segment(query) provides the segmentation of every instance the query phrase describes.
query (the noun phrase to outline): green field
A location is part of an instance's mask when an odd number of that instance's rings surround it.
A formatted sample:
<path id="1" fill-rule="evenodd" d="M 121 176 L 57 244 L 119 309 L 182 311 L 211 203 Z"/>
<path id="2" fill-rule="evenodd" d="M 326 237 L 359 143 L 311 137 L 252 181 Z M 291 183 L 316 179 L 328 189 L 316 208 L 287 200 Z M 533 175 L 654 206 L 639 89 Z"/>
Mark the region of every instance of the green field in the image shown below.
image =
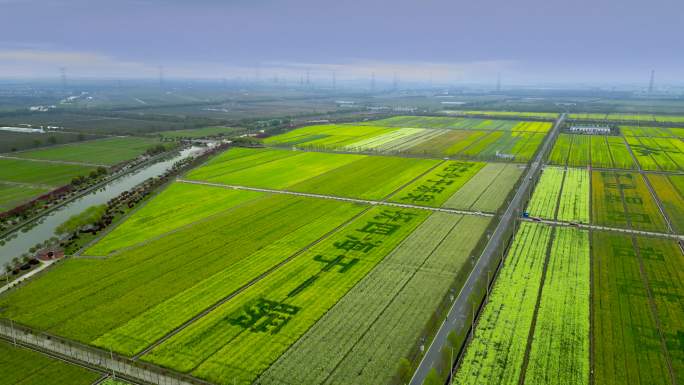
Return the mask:
<path id="1" fill-rule="evenodd" d="M 551 227 L 528 223 L 521 223 L 510 250 L 506 261 L 489 296 L 489 301 L 482 312 L 472 340 L 467 348 L 455 377 L 455 384 L 517 384 L 520 377 L 529 334 L 533 319 L 548 246 L 552 231 Z"/>
<path id="2" fill-rule="evenodd" d="M 593 239 L 593 307 L 592 332 L 594 340 L 594 375 L 596 384 L 671 384 L 668 368 L 668 357 L 663 347 L 651 309 L 645 278 L 641 273 L 641 259 L 644 263 L 648 276 L 653 278 L 650 266 L 669 266 L 673 264 L 681 266 L 681 252 L 674 250 L 675 254 L 667 254 L 654 250 L 650 251 L 648 257 L 637 253 L 630 237 L 618 234 L 595 232 Z M 659 293 L 671 293 L 673 299 L 681 296 L 681 277 L 679 277 L 679 294 L 675 286 L 659 288 L 662 283 L 672 285 L 673 281 L 654 281 Z M 668 273 L 668 279 L 676 278 Z M 681 318 L 681 306 L 678 311 Z M 676 344 L 670 346 L 677 348 Z"/>
<path id="3" fill-rule="evenodd" d="M 684 233 L 684 175 L 668 175 L 648 174 L 648 178 L 651 184 L 663 206 L 666 214 L 675 230 L 679 233 Z"/>
<path id="4" fill-rule="evenodd" d="M 89 385 L 94 383 L 101 375 L 83 368 L 65 363 L 65 362 L 50 358 L 42 354 L 19 347 L 15 347 L 7 342 L 0 341 L 0 385 Z"/>
<path id="5" fill-rule="evenodd" d="M 482 168 L 485 164 L 481 163 L 453 161 L 449 161 L 441 164 L 406 187 L 394 197 L 390 200 L 402 203 L 439 207 L 457 191 Z"/>
<path id="6" fill-rule="evenodd" d="M 524 377 L 524 384 L 543 384 L 548 383 L 574 385 L 589 384 L 590 306 L 590 253 L 588 232 L 572 228 L 558 227 L 550 250 L 547 271 L 545 276 L 529 353 L 529 361 Z"/>
<path id="7" fill-rule="evenodd" d="M 558 113 L 544 112 L 528 112 L 506 111 L 475 111 L 447 111 L 445 112 L 451 115 L 463 115 L 467 116 L 472 115 L 478 116 L 483 115 L 497 117 L 526 118 L 556 119 L 557 119 L 559 115 Z"/>
<path id="8" fill-rule="evenodd" d="M 648 170 L 675 171 L 684 171 L 684 144 L 681 139 L 673 138 L 630 137 L 626 137 L 627 141 L 639 163 L 643 169 Z"/>
<path id="9" fill-rule="evenodd" d="M 149 148 L 159 143 L 157 140 L 149 138 L 131 137 L 118 137 L 114 138 L 110 138 L 57 146 L 39 150 L 32 151 L 18 152 L 11 155 L 29 159 L 50 160 L 89 163 L 96 165 L 113 165 L 136 157 L 142 154 Z"/>
<path id="10" fill-rule="evenodd" d="M 369 199 L 382 199 L 439 163 L 438 160 L 322 153 L 267 149 L 245 149 L 240 148 L 229 150 L 204 166 L 190 172 L 187 176 L 190 179 L 233 185 L 275 189 Z"/>
<path id="11" fill-rule="evenodd" d="M 667 232 L 667 226 L 652 196 L 641 175 L 633 172 L 593 171 L 592 176 L 592 222 L 601 225 L 651 231 Z"/>
<path id="12" fill-rule="evenodd" d="M 565 175 L 565 170 L 561 168 L 547 166 L 543 170 L 533 195 L 528 205 L 527 210 L 531 216 L 552 219 L 556 219 L 556 213 Z"/>
<path id="13" fill-rule="evenodd" d="M 530 201 L 527 210 L 531 216 L 573 222 L 589 223 L 590 179 L 589 173 L 586 169 L 572 168 L 563 169 L 556 167 L 548 166 L 544 169 Z"/>
<path id="14" fill-rule="evenodd" d="M 164 138 L 197 138 L 221 136 L 227 136 L 234 135 L 242 131 L 242 129 L 234 127 L 214 126 L 200 128 L 160 132 L 159 135 Z"/>
<path id="15" fill-rule="evenodd" d="M 511 120 L 496 120 L 467 118 L 449 117 L 408 116 L 401 116 L 365 122 L 363 124 L 368 125 L 390 127 L 406 127 L 421 128 L 444 129 L 488 130 L 515 131 L 546 133 L 551 129 L 552 124 L 547 122 L 535 122 L 529 121 L 523 122 Z"/>
<path id="16" fill-rule="evenodd" d="M 136 353 L 202 310 L 239 288 L 361 211 L 361 206 L 329 200 L 309 200 L 295 197 L 266 195 L 235 206 L 218 214 L 208 216 L 138 243 L 108 259 L 70 259 L 39 279 L 33 281 L 21 290 L 11 292 L 0 300 L 4 316 L 35 327 L 126 354 Z M 213 187 L 192 186 L 209 194 L 215 193 Z M 149 213 L 139 210 L 130 220 L 135 220 L 137 215 L 147 217 Z"/>
<path id="17" fill-rule="evenodd" d="M 349 124 L 350 125 L 316 125 L 299 128 L 283 134 L 264 139 L 264 143 L 268 145 L 293 146 L 303 148 L 326 149 L 338 149 L 350 144 L 386 134 L 389 134 L 397 130 L 397 128 L 361 126 Z"/>
<path id="18" fill-rule="evenodd" d="M 23 184 L 12 184 L 0 181 L 0 212 L 9 210 L 29 200 L 34 197 L 39 196 L 51 190 L 49 188 Z"/>
<path id="19" fill-rule="evenodd" d="M 647 123 L 652 123 L 656 122 L 665 123 L 684 123 L 684 116 L 663 115 L 645 114 L 610 113 L 577 113 L 573 114 L 568 114 L 569 119 L 598 121 L 633 121 Z"/>
<path id="20" fill-rule="evenodd" d="M 516 164 L 494 163 L 489 163 L 471 178 L 454 194 L 442 205 L 445 207 L 450 208 L 489 212 L 496 212 L 503 204 L 505 200 L 519 179 L 525 169 L 521 166 Z"/>
<path id="21" fill-rule="evenodd" d="M 684 138 L 684 128 L 660 127 L 632 126 L 620 126 L 621 133 L 626 136 L 635 136 L 658 137 L 671 137 Z"/>
<path id="22" fill-rule="evenodd" d="M 370 210 L 333 236 L 296 257 L 292 261 L 233 298 L 144 356 L 145 360 L 192 374 L 210 381 L 227 383 L 232 380 L 240 384 L 251 383 L 295 342 L 427 217 L 426 211 L 402 209 L 397 210 L 377 207 Z M 357 250 L 344 248 L 343 241 L 357 238 L 369 246 Z"/>
<path id="23" fill-rule="evenodd" d="M 471 267 L 468 261 L 470 254 L 489 222 L 486 218 L 438 213 L 434 213 L 373 269 L 268 369 L 258 380 L 262 384 L 296 383 L 301 384 L 382 384 L 390 382 L 400 359 L 408 356 L 430 316 L 450 287 L 460 288 Z M 330 336 L 338 336 L 336 343 L 330 344 Z"/>
<path id="24" fill-rule="evenodd" d="M 618 136 L 601 136 L 560 134 L 553 148 L 549 158 L 550 163 L 558 165 L 567 165 L 573 167 L 585 167 L 589 165 L 598 168 L 612 168 L 631 169 L 635 168 L 634 162 L 632 157 L 623 138 Z"/>

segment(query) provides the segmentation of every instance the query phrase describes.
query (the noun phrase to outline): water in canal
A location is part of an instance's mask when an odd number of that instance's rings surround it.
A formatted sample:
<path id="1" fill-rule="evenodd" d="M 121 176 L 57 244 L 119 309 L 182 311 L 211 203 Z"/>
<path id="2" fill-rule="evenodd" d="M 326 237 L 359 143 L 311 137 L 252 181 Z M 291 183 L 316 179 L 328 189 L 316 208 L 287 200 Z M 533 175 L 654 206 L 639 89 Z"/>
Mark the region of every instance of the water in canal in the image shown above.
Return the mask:
<path id="1" fill-rule="evenodd" d="M 84 196 L 77 199 L 55 210 L 42 218 L 35 224 L 18 231 L 5 239 L 6 243 L 0 247 L 0 267 L 13 258 L 26 252 L 37 243 L 42 242 L 54 236 L 56 228 L 72 216 L 80 213 L 89 207 L 96 205 L 104 204 L 124 191 L 129 190 L 149 178 L 160 175 L 172 167 L 174 163 L 191 155 L 196 154 L 204 150 L 200 147 L 193 147 L 181 151 L 178 155 L 172 158 L 155 163 L 121 177 Z"/>

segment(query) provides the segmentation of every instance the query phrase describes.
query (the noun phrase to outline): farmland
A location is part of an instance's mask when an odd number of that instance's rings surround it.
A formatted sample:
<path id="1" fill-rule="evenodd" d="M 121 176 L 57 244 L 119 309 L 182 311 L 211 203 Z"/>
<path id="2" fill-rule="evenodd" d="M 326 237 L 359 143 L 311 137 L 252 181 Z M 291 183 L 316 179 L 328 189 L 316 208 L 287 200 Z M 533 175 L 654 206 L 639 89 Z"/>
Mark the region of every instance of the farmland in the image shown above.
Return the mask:
<path id="1" fill-rule="evenodd" d="M 567 165 L 573 167 L 585 167 L 589 165 L 598 168 L 613 168 L 630 169 L 635 168 L 634 162 L 622 137 L 616 136 L 597 136 L 583 135 L 561 134 L 558 139 L 554 147 L 550 156 L 550 163 L 558 165 Z"/>
<path id="2" fill-rule="evenodd" d="M 44 187 L 36 186 L 28 184 L 16 184 L 4 182 L 0 182 L 0 212 L 12 209 L 13 208 L 35 196 L 38 196 L 47 192 L 51 189 Z"/>
<path id="3" fill-rule="evenodd" d="M 589 223 L 589 202 L 590 198 L 589 173 L 586 169 L 570 168 L 565 169 L 547 166 L 544 170 L 527 209 L 531 216 L 573 222 Z"/>
<path id="4" fill-rule="evenodd" d="M 665 220 L 662 216 L 641 175 L 637 173 L 627 172 L 593 171 L 592 176 L 592 221 L 597 224 L 616 227 L 632 228 L 641 230 L 662 231 L 667 231 Z"/>
<path id="5" fill-rule="evenodd" d="M 160 132 L 158 135 L 164 138 L 197 138 L 221 136 L 230 136 L 241 132 L 241 129 L 235 127 L 209 126 L 211 127 L 206 127 L 194 129 L 167 131 Z"/>
<path id="6" fill-rule="evenodd" d="M 64 145 L 33 151 L 18 152 L 13 154 L 13 156 L 30 159 L 78 162 L 106 165 L 112 165 L 130 159 L 134 158 L 141 154 L 158 142 L 156 140 L 147 138 L 117 137 Z"/>
<path id="7" fill-rule="evenodd" d="M 474 336 L 465 353 L 454 381 L 459 384 L 494 383 L 517 383 L 521 373 L 529 332 L 533 319 L 547 251 L 547 246 L 551 237 L 552 228 L 541 225 L 522 223 L 495 285 L 490 294 L 488 303 L 481 314 Z"/>
<path id="8" fill-rule="evenodd" d="M 551 127 L 550 123 L 544 122 L 470 119 L 437 117 L 412 117 L 405 116 L 350 124 L 307 126 L 279 135 L 265 139 L 264 144 L 278 146 L 290 146 L 303 149 L 336 151 L 418 155 L 439 157 L 446 156 L 469 159 L 488 160 L 496 159 L 502 156 L 517 162 L 527 162 L 535 153 L 545 134 Z"/>
<path id="9" fill-rule="evenodd" d="M 647 114 L 631 114 L 609 113 L 610 114 L 602 113 L 582 113 L 578 114 L 569 114 L 568 118 L 578 120 L 603 121 L 634 121 L 647 124 L 656 122 L 663 123 L 672 123 L 676 124 L 680 123 L 684 123 L 684 116 L 661 115 Z"/>
<path id="10" fill-rule="evenodd" d="M 674 138 L 629 137 L 626 137 L 628 143 L 641 167 L 646 170 L 677 171 L 684 171 L 684 144 L 680 139 Z"/>
<path id="11" fill-rule="evenodd" d="M 47 357 L 42 354 L 15 347 L 5 341 L 0 341 L 0 383 L 2 385 L 60 385 L 64 384 L 83 385 L 89 385 L 95 382 L 101 375 L 83 368 L 71 365 L 61 361 Z"/>
<path id="12" fill-rule="evenodd" d="M 559 115 L 558 113 L 536 112 L 528 112 L 506 111 L 474 111 L 444 111 L 451 115 L 478 116 L 506 117 L 516 118 L 519 117 L 525 118 L 550 119 L 556 119 Z"/>
<path id="13" fill-rule="evenodd" d="M 684 128 L 664 127 L 656 127 L 634 126 L 620 126 L 621 133 L 626 136 L 634 136 L 657 137 L 673 137 L 684 138 Z"/>
<path id="14" fill-rule="evenodd" d="M 471 178 L 455 193 L 442 205 L 445 207 L 450 208 L 490 212 L 496 212 L 501 207 L 508 195 L 523 173 L 523 169 L 520 165 L 499 163 L 488 163 L 476 174 Z"/>

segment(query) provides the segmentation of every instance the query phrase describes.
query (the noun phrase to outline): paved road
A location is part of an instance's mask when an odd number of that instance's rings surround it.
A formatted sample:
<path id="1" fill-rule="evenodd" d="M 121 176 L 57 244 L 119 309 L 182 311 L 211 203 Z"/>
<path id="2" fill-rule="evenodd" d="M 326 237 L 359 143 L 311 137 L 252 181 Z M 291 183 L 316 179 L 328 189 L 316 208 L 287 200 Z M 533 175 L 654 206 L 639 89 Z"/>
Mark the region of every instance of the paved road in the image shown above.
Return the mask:
<path id="1" fill-rule="evenodd" d="M 41 261 L 40 266 L 39 266 L 27 273 L 5 285 L 0 288 L 0 295 L 4 292 L 26 280 L 37 274 L 41 271 L 45 269 L 55 262 L 55 260 L 51 260 L 49 261 Z M 2 282 L 2 278 L 0 276 L 0 283 Z"/>
<path id="2" fill-rule="evenodd" d="M 4 320 L 0 323 L 0 338 L 13 344 L 40 352 L 77 365 L 86 367 L 101 372 L 116 373 L 116 376 L 141 384 L 155 384 L 186 385 L 199 384 L 204 385 L 209 383 L 192 377 L 176 373 L 169 370 L 148 363 L 142 364 L 124 357 L 120 357 L 103 350 L 88 347 L 53 336 L 49 337 L 39 332 L 28 332 L 8 323 L 8 321 Z"/>
<path id="3" fill-rule="evenodd" d="M 465 215 L 472 215 L 488 217 L 493 217 L 494 214 L 476 211 L 470 211 L 446 208 L 440 208 L 398 203 L 386 201 L 367 200 L 329 195 L 308 193 L 296 192 L 291 191 L 250 187 L 235 185 L 231 185 L 216 183 L 190 180 L 178 178 L 177 182 L 223 188 L 268 193 L 282 194 L 319 199 L 326 199 L 371 205 L 386 206 L 417 209 L 439 212 L 442 212 Z"/>
<path id="4" fill-rule="evenodd" d="M 517 218 L 516 211 L 522 209 L 541 169 L 544 159 L 554 142 L 566 114 L 562 114 L 549 134 L 545 139 L 540 150 L 525 175 L 513 198 L 507 208 L 489 241 L 448 313 L 410 381 L 409 385 L 422 385 L 426 376 L 440 359 L 440 351 L 447 342 L 447 336 L 451 331 L 460 329 L 469 323 L 465 316 L 471 311 L 470 299 L 477 287 L 488 278 L 488 271 L 501 254 L 502 246 L 507 240 L 507 235 Z"/>

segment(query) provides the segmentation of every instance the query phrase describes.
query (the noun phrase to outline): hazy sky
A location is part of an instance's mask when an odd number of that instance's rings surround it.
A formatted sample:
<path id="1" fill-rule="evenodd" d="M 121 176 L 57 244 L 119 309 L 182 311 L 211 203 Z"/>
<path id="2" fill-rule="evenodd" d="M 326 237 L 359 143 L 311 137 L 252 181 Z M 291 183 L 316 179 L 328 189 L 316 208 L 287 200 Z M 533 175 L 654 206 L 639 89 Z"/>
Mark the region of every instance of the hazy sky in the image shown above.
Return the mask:
<path id="1" fill-rule="evenodd" d="M 166 76 L 217 78 L 254 75 L 258 70 L 261 76 L 299 77 L 308 67 L 314 77 L 329 77 L 334 70 L 340 80 L 376 72 L 377 79 L 390 78 L 395 71 L 403 79 L 427 80 L 494 81 L 497 72 L 510 82 L 616 81 L 647 82 L 650 69 L 655 68 L 658 81 L 681 81 L 684 77 L 684 1 L 678 0 L 461 0 L 335 0 L 186 0 L 0 0 L 0 77 L 37 76 L 57 76 L 59 67 L 64 66 L 71 76 L 156 77 L 158 65 L 163 65 Z"/>

